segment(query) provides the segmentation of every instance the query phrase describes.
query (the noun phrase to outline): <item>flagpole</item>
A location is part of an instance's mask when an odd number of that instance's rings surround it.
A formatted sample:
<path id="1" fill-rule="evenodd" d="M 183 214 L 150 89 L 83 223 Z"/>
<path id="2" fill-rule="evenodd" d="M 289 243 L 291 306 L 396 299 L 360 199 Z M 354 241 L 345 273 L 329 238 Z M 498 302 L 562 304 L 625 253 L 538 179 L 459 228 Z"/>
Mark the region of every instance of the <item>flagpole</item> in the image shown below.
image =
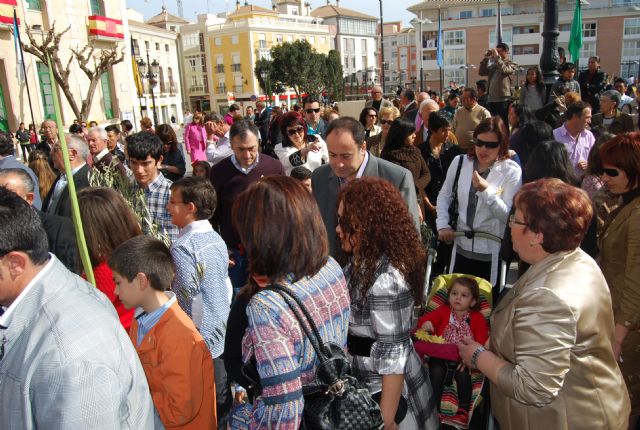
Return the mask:
<path id="1" fill-rule="evenodd" d="M 51 58 L 47 55 L 47 63 L 51 84 L 56 124 L 57 124 L 60 147 L 64 164 L 64 171 L 68 182 L 67 186 L 71 203 L 71 211 L 78 248 L 84 271 L 87 281 L 95 286 L 96 284 L 94 275 L 89 255 L 81 219 L 73 174 L 68 155 L 68 149 L 65 137 L 62 121 L 62 115 L 60 105 L 58 98 L 57 84 L 54 78 L 51 62 Z"/>
<path id="2" fill-rule="evenodd" d="M 442 34 L 441 11 L 438 7 L 438 39 L 437 44 L 438 42 L 437 53 L 437 63 L 439 67 L 440 95 L 442 98 L 443 90 L 443 86 L 444 72 L 443 68 L 444 60 L 444 43 Z"/>
<path id="3" fill-rule="evenodd" d="M 20 58 L 22 65 L 22 69 L 25 79 L 26 91 L 27 89 L 28 102 L 32 124 L 36 127 L 36 123 L 34 117 L 32 104 L 30 94 L 30 88 L 26 71 L 26 67 L 21 42 L 20 32 L 16 30 L 17 39 L 19 51 Z M 14 7 L 14 24 L 17 28 L 18 25 L 16 9 Z M 38 133 L 35 133 L 36 137 L 36 142 L 38 142 Z"/>

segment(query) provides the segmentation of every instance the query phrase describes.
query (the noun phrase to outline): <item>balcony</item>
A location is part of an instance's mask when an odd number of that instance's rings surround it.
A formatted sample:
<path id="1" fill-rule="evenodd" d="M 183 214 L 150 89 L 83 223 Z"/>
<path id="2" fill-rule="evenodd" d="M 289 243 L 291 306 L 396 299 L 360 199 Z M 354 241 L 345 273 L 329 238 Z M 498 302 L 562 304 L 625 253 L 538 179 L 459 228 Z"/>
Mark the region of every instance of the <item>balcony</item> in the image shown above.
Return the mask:
<path id="1" fill-rule="evenodd" d="M 165 81 L 160 84 L 160 89 L 161 93 L 166 93 L 170 95 L 175 95 L 177 92 L 177 86 L 175 82 L 176 81 Z"/>
<path id="2" fill-rule="evenodd" d="M 122 21 L 98 15 L 88 16 L 88 31 L 90 40 L 104 41 L 109 42 L 119 42 L 124 40 L 124 35 Z"/>
<path id="3" fill-rule="evenodd" d="M 224 66 L 223 64 L 220 64 L 216 65 L 216 73 L 224 73 Z"/>
<path id="4" fill-rule="evenodd" d="M 206 89 L 205 86 L 199 85 L 195 86 L 190 86 L 188 90 L 189 95 L 198 94 L 206 93 Z"/>
<path id="5" fill-rule="evenodd" d="M 240 72 L 241 70 L 241 64 L 237 63 L 238 64 L 232 64 L 231 66 L 232 72 Z"/>
<path id="6" fill-rule="evenodd" d="M 226 94 L 227 92 L 226 85 L 219 85 L 216 89 L 216 93 L 219 94 Z"/>

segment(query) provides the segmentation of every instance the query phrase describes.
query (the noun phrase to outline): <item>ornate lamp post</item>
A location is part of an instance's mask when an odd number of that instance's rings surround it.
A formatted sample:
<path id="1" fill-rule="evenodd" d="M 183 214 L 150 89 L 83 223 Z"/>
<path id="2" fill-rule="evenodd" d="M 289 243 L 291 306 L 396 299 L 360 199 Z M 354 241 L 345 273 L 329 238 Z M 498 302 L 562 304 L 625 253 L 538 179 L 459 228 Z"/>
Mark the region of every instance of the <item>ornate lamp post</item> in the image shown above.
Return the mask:
<path id="1" fill-rule="evenodd" d="M 267 106 L 271 105 L 270 104 L 271 98 L 271 94 L 269 82 L 269 73 L 263 70 L 261 74 L 262 79 L 265 86 L 265 91 L 267 99 Z"/>
<path id="2" fill-rule="evenodd" d="M 544 79 L 545 84 L 547 87 L 547 94 L 549 94 L 551 87 L 557 79 L 560 73 L 557 70 L 559 62 L 559 58 L 557 46 L 557 39 L 559 35 L 558 18 L 558 0 L 544 0 L 544 19 L 542 36 L 543 38 L 543 48 L 540 60 L 540 66 Z"/>
<path id="3" fill-rule="evenodd" d="M 157 84 L 157 80 L 155 79 L 159 71 L 159 63 L 154 58 L 154 62 L 150 62 L 148 51 L 146 54 L 147 58 L 147 62 L 145 63 L 144 59 L 140 59 L 137 61 L 138 67 L 142 76 L 148 79 L 149 83 L 150 91 L 152 99 L 152 104 L 154 124 L 156 127 L 158 124 L 158 120 L 156 106 L 155 101 L 154 88 Z M 150 64 L 150 66 L 147 71 L 147 64 Z"/>

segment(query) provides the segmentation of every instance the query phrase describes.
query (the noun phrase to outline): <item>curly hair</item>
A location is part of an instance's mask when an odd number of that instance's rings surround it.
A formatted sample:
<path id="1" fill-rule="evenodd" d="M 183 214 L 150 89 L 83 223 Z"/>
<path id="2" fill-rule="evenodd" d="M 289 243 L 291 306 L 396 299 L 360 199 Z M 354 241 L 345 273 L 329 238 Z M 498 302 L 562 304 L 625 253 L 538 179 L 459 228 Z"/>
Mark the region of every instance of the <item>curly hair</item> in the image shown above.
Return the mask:
<path id="1" fill-rule="evenodd" d="M 364 297 L 375 281 L 374 277 L 381 259 L 386 258 L 393 267 L 400 271 L 409 285 L 416 302 L 421 300 L 424 282 L 426 258 L 426 253 L 421 243 L 419 235 L 406 204 L 398 190 L 389 182 L 381 178 L 365 177 L 351 182 L 342 190 L 339 199 L 343 206 L 343 212 L 339 220 L 340 227 L 344 233 L 355 237 L 357 244 L 353 249 L 351 262 L 353 267 L 351 280 Z"/>

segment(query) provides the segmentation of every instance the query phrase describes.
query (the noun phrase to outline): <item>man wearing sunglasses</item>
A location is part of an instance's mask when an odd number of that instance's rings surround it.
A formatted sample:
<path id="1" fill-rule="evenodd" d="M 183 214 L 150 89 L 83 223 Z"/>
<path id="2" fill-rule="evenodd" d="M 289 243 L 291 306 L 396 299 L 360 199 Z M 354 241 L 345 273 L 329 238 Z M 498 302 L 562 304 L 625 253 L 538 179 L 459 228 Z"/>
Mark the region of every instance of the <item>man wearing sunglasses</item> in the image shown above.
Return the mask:
<path id="1" fill-rule="evenodd" d="M 316 168 L 312 175 L 312 189 L 328 233 L 330 254 L 340 261 L 343 254 L 340 244 L 336 234 L 338 196 L 342 187 L 351 180 L 360 178 L 364 176 L 379 177 L 387 180 L 399 189 L 418 228 L 419 220 L 417 200 L 414 182 L 411 174 L 407 169 L 371 155 L 367 150 L 365 139 L 365 131 L 363 125 L 352 117 L 341 117 L 331 122 L 328 128 L 326 141 L 329 154 L 329 163 Z"/>
<path id="2" fill-rule="evenodd" d="M 559 142 L 564 144 L 569 154 L 569 157 L 579 177 L 582 177 L 587 166 L 588 155 L 595 142 L 595 138 L 591 132 L 587 129 L 591 123 L 592 113 L 591 106 L 587 103 L 582 101 L 570 105 L 565 113 L 565 123 L 560 127 L 553 131 L 554 139 Z"/>
<path id="3" fill-rule="evenodd" d="M 306 131 L 311 135 L 320 135 L 324 141 L 326 140 L 327 130 L 327 124 L 321 117 L 321 109 L 319 101 L 316 97 L 310 96 L 304 98 L 303 107 L 308 130 Z"/>

